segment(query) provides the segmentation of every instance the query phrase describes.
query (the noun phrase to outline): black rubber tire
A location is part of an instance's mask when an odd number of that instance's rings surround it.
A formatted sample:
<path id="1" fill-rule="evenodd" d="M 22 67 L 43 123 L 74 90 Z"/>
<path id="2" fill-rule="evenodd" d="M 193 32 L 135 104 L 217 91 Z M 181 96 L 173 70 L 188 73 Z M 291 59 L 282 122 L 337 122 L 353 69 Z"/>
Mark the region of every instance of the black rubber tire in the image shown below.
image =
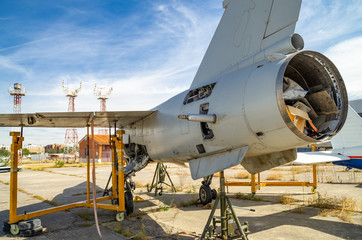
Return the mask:
<path id="1" fill-rule="evenodd" d="M 134 205 L 133 196 L 131 191 L 126 191 L 125 194 L 125 205 L 126 215 L 128 216 L 133 213 L 134 209 Z"/>
<path id="2" fill-rule="evenodd" d="M 212 189 L 212 198 L 214 201 L 217 197 L 217 191 L 214 189 Z"/>
<path id="3" fill-rule="evenodd" d="M 34 229 L 28 230 L 24 230 L 20 231 L 20 235 L 25 237 L 29 237 L 38 235 L 42 233 L 43 228 L 44 227 L 40 226 Z"/>
<path id="4" fill-rule="evenodd" d="M 203 184 L 200 188 L 199 193 L 199 197 L 200 201 L 204 206 L 207 205 L 207 204 L 212 202 L 212 195 L 213 197 L 212 191 L 209 185 Z"/>
<path id="5" fill-rule="evenodd" d="M 18 226 L 20 231 L 27 230 L 31 230 L 39 228 L 41 225 L 41 220 L 39 219 L 31 219 L 33 220 L 20 221 L 18 224 Z"/>

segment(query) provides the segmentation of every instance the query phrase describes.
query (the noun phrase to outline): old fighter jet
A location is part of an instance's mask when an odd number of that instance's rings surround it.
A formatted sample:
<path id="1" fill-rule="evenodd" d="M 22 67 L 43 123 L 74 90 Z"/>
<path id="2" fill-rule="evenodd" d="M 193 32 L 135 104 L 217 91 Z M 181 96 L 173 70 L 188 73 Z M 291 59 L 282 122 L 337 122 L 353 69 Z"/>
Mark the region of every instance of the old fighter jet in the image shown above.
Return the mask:
<path id="1" fill-rule="evenodd" d="M 302 0 L 223 0 L 223 6 L 225 11 L 198 70 L 189 89 L 175 96 L 149 111 L 37 113 L 29 114 L 0 114 L 0 127 L 84 127 L 89 124 L 90 115 L 96 128 L 114 126 L 125 130 L 125 151 L 129 161 L 124 174 L 129 176 L 145 167 L 149 161 L 182 163 L 188 163 L 193 179 L 205 178 L 201 189 L 203 193 L 203 203 L 210 201 L 211 190 L 209 186 L 212 174 L 239 164 L 251 173 L 257 173 L 295 160 L 297 156 L 296 148 L 331 138 L 341 129 L 346 119 L 348 106 L 346 89 L 342 77 L 334 64 L 326 57 L 320 53 L 312 51 L 302 51 L 304 44 L 302 37 L 294 32 Z"/>

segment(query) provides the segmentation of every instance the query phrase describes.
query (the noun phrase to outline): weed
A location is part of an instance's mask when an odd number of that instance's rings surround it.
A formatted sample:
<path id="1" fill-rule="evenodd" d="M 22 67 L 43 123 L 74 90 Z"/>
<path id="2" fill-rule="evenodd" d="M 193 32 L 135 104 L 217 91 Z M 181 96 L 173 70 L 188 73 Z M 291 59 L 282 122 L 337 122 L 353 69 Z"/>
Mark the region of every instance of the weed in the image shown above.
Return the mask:
<path id="1" fill-rule="evenodd" d="M 115 232 L 119 233 L 119 234 L 129 238 L 134 236 L 134 235 L 128 226 L 125 230 L 124 228 L 121 227 Z"/>
<path id="2" fill-rule="evenodd" d="M 300 213 L 300 214 L 304 212 L 304 209 L 300 206 L 297 207 L 291 210 L 292 212 L 296 213 Z"/>
<path id="3" fill-rule="evenodd" d="M 64 166 L 65 164 L 65 162 L 60 160 L 59 161 L 55 161 L 54 165 L 52 167 L 56 168 L 60 168 Z"/>
<path id="4" fill-rule="evenodd" d="M 91 221 L 92 220 L 92 216 L 89 213 L 88 209 L 81 209 L 77 211 L 76 214 L 83 219 L 87 221 Z"/>
<path id="5" fill-rule="evenodd" d="M 187 193 L 197 193 L 197 187 L 194 185 L 192 185 L 192 188 L 184 192 Z"/>
<path id="6" fill-rule="evenodd" d="M 237 199 L 245 200 L 260 201 L 267 201 L 263 199 L 264 198 L 258 197 L 257 197 L 254 195 L 243 194 L 239 192 L 240 193 L 236 193 L 233 197 Z"/>
<path id="7" fill-rule="evenodd" d="M 282 194 L 284 195 L 280 196 L 279 202 L 284 205 L 291 205 L 296 203 L 296 199 L 295 199 L 288 195 Z"/>
<path id="8" fill-rule="evenodd" d="M 276 173 L 270 173 L 267 177 L 266 179 L 269 180 L 281 180 L 282 178 L 282 174 L 278 172 L 274 172 Z"/>
<path id="9" fill-rule="evenodd" d="M 3 160 L 2 158 L 0 162 L 4 163 L 5 166 L 10 166 L 10 163 L 11 159 L 9 158 L 3 158 Z"/>
<path id="10" fill-rule="evenodd" d="M 332 215 L 333 216 L 339 217 L 341 220 L 349 222 L 349 215 L 356 210 L 356 205 L 357 207 L 356 201 L 350 198 L 344 197 L 331 197 L 327 195 L 323 196 L 322 197 L 320 193 L 317 193 L 317 196 L 312 197 L 314 198 L 309 199 L 309 206 L 319 208 L 321 209 L 319 215 L 322 216 Z"/>
<path id="11" fill-rule="evenodd" d="M 149 238 L 146 235 L 146 231 L 144 223 L 142 221 L 141 230 L 138 232 L 137 232 L 135 237 L 131 239 L 138 240 L 145 240 Z"/>
<path id="12" fill-rule="evenodd" d="M 7 182 L 0 180 L 0 183 L 7 185 L 9 185 L 9 182 Z"/>
<path id="13" fill-rule="evenodd" d="M 234 177 L 234 178 L 241 179 L 248 179 L 250 178 L 250 174 L 247 172 L 239 172 L 235 174 Z"/>
<path id="14" fill-rule="evenodd" d="M 140 188 L 147 187 L 147 184 L 145 184 L 137 181 L 135 182 L 136 188 Z"/>

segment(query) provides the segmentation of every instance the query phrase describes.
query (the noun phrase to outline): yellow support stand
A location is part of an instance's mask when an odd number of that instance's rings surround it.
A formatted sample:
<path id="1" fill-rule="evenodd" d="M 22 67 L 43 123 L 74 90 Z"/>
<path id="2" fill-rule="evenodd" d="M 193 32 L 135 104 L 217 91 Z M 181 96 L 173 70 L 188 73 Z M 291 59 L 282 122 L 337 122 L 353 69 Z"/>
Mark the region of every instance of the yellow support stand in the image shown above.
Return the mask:
<path id="1" fill-rule="evenodd" d="M 24 139 L 25 138 L 21 137 L 19 132 L 10 132 L 10 136 L 12 136 L 11 153 L 11 160 L 10 181 L 10 203 L 9 218 L 9 222 L 10 224 L 18 222 L 17 221 L 17 200 L 18 178 L 18 170 L 19 172 L 18 166 L 19 154 L 18 156 L 19 149 L 23 148 L 22 147 L 22 143 Z"/>
<path id="2" fill-rule="evenodd" d="M 24 139 L 19 132 L 11 132 L 9 136 L 12 136 L 11 153 L 10 191 L 10 198 L 9 221 L 8 223 L 15 227 L 19 221 L 26 220 L 48 214 L 66 210 L 79 207 L 84 207 L 93 208 L 95 203 L 97 209 L 105 209 L 117 211 L 116 219 L 121 222 L 124 218 L 125 208 L 124 177 L 124 145 L 122 139 L 123 131 L 117 131 L 115 136 L 113 136 L 111 146 L 113 147 L 112 162 L 112 178 L 113 186 L 118 186 L 118 193 L 115 187 L 113 188 L 111 196 L 96 198 L 95 202 L 90 199 L 90 178 L 89 135 L 89 125 L 87 128 L 87 197 L 86 201 L 63 205 L 43 210 L 31 212 L 27 212 L 21 215 L 17 215 L 17 201 L 18 179 L 18 160 L 19 162 L 18 150 L 21 149 Z M 118 205 L 98 204 L 97 203 L 101 202 L 110 200 Z M 96 194 L 95 188 L 92 194 Z M 118 157 L 118 163 L 117 160 L 117 155 Z"/>
<path id="3" fill-rule="evenodd" d="M 249 182 L 232 181 L 228 181 L 224 184 L 227 188 L 227 192 L 229 186 L 251 186 L 251 191 L 252 195 L 255 195 L 257 190 L 260 190 L 261 187 L 270 186 L 295 186 L 312 187 L 311 192 L 314 194 L 317 187 L 317 171 L 316 164 L 313 164 L 313 182 L 261 182 L 260 177 L 260 173 L 257 174 L 258 176 L 258 180 L 256 184 L 256 174 L 255 174 L 251 174 L 251 181 Z"/>

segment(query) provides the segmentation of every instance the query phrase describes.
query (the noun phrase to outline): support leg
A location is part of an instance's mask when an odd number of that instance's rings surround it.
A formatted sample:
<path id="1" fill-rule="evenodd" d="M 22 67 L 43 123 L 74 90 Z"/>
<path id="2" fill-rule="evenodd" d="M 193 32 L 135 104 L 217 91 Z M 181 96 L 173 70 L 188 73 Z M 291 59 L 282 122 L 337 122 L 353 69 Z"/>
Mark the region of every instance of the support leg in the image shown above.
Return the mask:
<path id="1" fill-rule="evenodd" d="M 18 153 L 22 146 L 22 142 L 25 138 L 21 137 L 19 132 L 10 132 L 10 136 L 12 136 L 11 153 L 11 160 L 10 181 L 10 201 L 9 218 L 9 222 L 12 223 L 16 223 L 17 221 L 17 200 L 18 180 L 18 161 L 19 161 L 18 157 L 19 157 Z"/>
<path id="2" fill-rule="evenodd" d="M 90 153 L 89 149 L 90 145 L 89 142 L 90 144 L 89 137 L 89 124 L 87 127 L 87 150 L 86 154 L 87 164 L 87 203 L 90 204 L 90 158 L 89 153 Z"/>
<path id="3" fill-rule="evenodd" d="M 225 182 L 224 173 L 222 170 L 220 173 L 220 193 L 216 199 L 208 220 L 201 237 L 200 240 L 206 239 L 205 237 L 212 239 L 240 239 L 247 240 L 248 224 L 246 221 L 242 227 L 236 215 L 230 200 L 226 195 L 225 188 Z M 217 206 L 220 201 L 220 211 L 221 219 L 217 221 L 214 216 Z M 235 222 L 238 230 L 239 231 L 234 233 L 233 227 L 228 224 L 232 217 Z M 215 233 L 216 227 L 216 223 L 221 223 L 221 231 L 220 235 Z M 210 226 L 211 220 L 213 220 L 213 226 Z M 228 208 L 232 212 L 228 214 Z"/>

